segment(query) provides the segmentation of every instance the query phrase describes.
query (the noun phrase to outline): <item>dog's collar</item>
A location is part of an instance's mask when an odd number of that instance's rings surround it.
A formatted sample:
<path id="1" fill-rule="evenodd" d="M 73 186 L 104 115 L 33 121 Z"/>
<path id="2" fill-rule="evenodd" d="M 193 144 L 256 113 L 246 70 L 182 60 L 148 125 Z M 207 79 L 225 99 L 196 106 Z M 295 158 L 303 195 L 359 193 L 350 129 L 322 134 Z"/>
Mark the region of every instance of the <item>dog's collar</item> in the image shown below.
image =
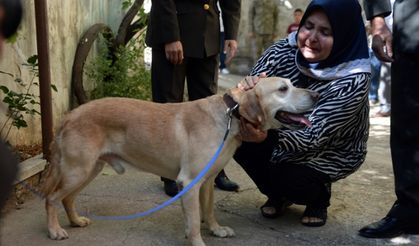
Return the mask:
<path id="1" fill-rule="evenodd" d="M 239 105 L 238 104 L 229 94 L 225 93 L 223 96 L 223 99 L 228 108 L 227 110 L 227 114 L 229 114 L 229 113 L 239 119 L 240 119 L 239 109 Z"/>

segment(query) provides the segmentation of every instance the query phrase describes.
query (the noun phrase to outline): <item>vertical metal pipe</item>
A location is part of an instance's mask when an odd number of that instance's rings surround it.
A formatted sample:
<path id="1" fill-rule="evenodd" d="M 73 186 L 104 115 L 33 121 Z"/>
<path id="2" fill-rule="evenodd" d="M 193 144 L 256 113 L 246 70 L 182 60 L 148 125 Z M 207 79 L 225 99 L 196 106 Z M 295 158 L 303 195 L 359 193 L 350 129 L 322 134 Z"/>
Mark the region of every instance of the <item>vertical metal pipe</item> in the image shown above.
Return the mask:
<path id="1" fill-rule="evenodd" d="M 39 67 L 39 81 L 41 112 L 42 136 L 42 145 L 44 158 L 49 161 L 50 157 L 50 153 L 49 146 L 53 137 L 52 109 L 51 94 L 51 85 L 50 68 L 49 53 L 48 30 L 47 5 L 45 0 L 35 0 L 36 35 Z"/>

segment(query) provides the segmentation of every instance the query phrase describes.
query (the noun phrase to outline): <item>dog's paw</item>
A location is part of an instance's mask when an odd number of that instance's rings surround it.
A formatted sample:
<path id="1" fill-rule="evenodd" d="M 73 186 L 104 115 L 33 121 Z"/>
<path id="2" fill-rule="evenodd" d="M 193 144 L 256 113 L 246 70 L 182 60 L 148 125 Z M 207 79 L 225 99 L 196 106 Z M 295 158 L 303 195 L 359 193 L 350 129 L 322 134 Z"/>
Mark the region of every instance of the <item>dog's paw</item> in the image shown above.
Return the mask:
<path id="1" fill-rule="evenodd" d="M 85 217 L 81 216 L 79 217 L 75 220 L 71 221 L 71 225 L 74 227 L 84 227 L 88 226 L 91 222 L 90 219 L 89 219 Z"/>
<path id="2" fill-rule="evenodd" d="M 206 246 L 206 245 L 202 239 L 201 237 L 195 237 L 197 238 L 192 238 L 194 239 L 190 240 L 190 245 L 195 246 Z"/>
<path id="3" fill-rule="evenodd" d="M 68 233 L 63 228 L 59 227 L 60 228 L 50 229 L 49 230 L 49 235 L 48 235 L 50 239 L 57 240 L 61 240 L 68 239 Z"/>
<path id="4" fill-rule="evenodd" d="M 220 226 L 212 230 L 212 234 L 218 237 L 224 238 L 227 237 L 231 237 L 235 236 L 234 230 L 232 228 L 225 226 Z"/>

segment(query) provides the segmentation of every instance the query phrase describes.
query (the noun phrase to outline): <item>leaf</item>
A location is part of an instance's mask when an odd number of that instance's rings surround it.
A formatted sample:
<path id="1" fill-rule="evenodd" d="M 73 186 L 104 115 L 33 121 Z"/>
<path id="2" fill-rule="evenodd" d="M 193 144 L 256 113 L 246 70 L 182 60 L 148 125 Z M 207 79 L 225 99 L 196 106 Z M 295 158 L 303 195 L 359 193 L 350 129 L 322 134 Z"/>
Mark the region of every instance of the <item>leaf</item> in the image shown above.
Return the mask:
<path id="1" fill-rule="evenodd" d="M 2 92 L 6 94 L 9 92 L 9 89 L 5 86 L 0 86 L 0 90 L 4 91 Z"/>
<path id="2" fill-rule="evenodd" d="M 19 118 L 14 120 L 13 123 L 13 125 L 17 127 L 19 129 L 23 127 L 27 127 L 28 126 L 26 121 L 22 119 L 24 117 L 19 117 Z"/>
<path id="3" fill-rule="evenodd" d="M 18 37 L 17 33 L 18 32 L 15 33 L 11 36 L 6 39 L 7 43 L 11 43 L 12 44 L 16 42 L 17 40 L 17 35 Z"/>
<path id="4" fill-rule="evenodd" d="M 3 100 L 4 103 L 8 104 L 12 104 L 13 102 L 13 100 L 9 97 L 5 97 Z"/>
<path id="5" fill-rule="evenodd" d="M 51 84 L 51 88 L 56 92 L 58 92 L 57 87 L 53 84 Z"/>
<path id="6" fill-rule="evenodd" d="M 31 65 L 35 66 L 37 65 L 38 55 L 34 54 L 36 55 L 33 55 L 27 59 L 27 62 Z"/>

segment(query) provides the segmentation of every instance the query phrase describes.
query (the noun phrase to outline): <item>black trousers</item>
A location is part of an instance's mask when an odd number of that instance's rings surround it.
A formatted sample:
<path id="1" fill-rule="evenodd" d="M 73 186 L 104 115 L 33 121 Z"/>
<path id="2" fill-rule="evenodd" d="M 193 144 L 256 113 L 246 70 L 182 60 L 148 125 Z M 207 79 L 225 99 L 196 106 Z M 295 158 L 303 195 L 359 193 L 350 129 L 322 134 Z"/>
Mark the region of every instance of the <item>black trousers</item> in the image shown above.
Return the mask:
<path id="1" fill-rule="evenodd" d="M 207 97 L 217 93 L 218 81 L 218 67 L 219 59 L 218 55 L 202 58 L 191 58 L 185 57 L 182 64 L 179 65 L 175 65 L 169 62 L 166 57 L 164 47 L 152 47 L 152 65 L 151 69 L 152 83 L 152 98 L 154 102 L 164 103 L 171 102 L 182 102 L 184 98 L 185 78 L 187 81 L 188 96 L 189 100 L 195 100 Z M 166 182 L 172 180 L 162 177 L 161 180 Z"/>
<path id="2" fill-rule="evenodd" d="M 268 132 L 268 139 L 261 143 L 250 143 L 244 142 L 240 148 L 236 152 L 234 156 L 235 161 L 240 164 L 257 186 L 259 190 L 269 198 L 275 200 L 286 199 L 296 204 L 305 205 L 317 208 L 327 208 L 330 204 L 331 191 L 330 186 L 330 178 L 325 174 L 303 165 L 283 163 L 271 163 L 270 160 L 273 148 L 277 140 L 272 132 Z"/>
<path id="3" fill-rule="evenodd" d="M 219 59 L 218 55 L 201 58 L 195 58 L 185 57 L 182 64 L 178 65 L 174 65 L 167 60 L 165 54 L 164 47 L 153 47 L 152 52 L 152 65 L 151 69 L 152 83 L 152 95 L 153 101 L 162 103 L 171 102 L 182 102 L 184 93 L 185 80 L 186 78 L 189 100 L 194 100 L 204 98 L 213 95 L 217 93 L 218 79 L 218 67 Z"/>
<path id="4" fill-rule="evenodd" d="M 419 54 L 409 54 L 397 53 L 395 49 L 395 59 L 392 65 L 391 73 L 392 80 L 391 95 L 392 99 L 391 128 L 390 142 L 395 182 L 395 190 L 397 198 L 395 205 L 389 213 L 398 217 L 419 220 Z"/>

